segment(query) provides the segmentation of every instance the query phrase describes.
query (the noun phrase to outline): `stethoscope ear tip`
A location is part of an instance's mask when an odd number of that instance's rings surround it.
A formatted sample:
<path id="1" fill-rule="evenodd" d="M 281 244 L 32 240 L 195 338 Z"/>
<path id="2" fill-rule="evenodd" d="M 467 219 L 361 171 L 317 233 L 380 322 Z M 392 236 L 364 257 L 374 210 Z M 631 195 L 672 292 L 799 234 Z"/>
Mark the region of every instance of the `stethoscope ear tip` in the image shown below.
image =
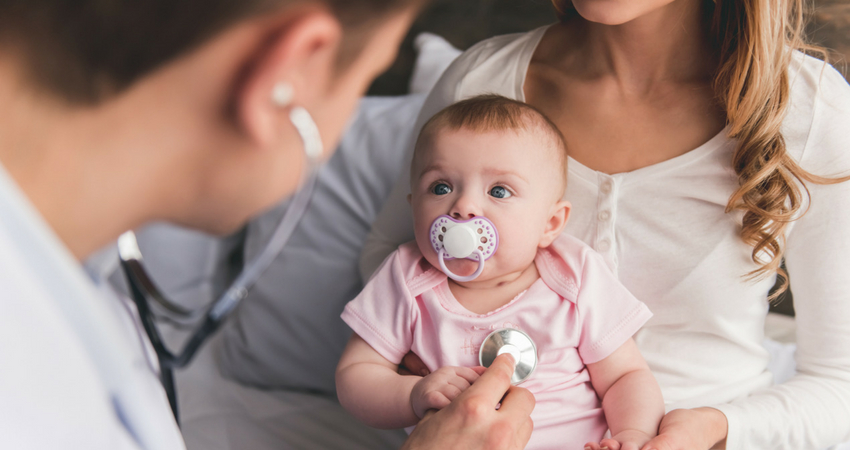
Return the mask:
<path id="1" fill-rule="evenodd" d="M 141 260 L 142 256 L 134 231 L 126 231 L 119 236 L 117 243 L 119 257 L 122 261 Z"/>

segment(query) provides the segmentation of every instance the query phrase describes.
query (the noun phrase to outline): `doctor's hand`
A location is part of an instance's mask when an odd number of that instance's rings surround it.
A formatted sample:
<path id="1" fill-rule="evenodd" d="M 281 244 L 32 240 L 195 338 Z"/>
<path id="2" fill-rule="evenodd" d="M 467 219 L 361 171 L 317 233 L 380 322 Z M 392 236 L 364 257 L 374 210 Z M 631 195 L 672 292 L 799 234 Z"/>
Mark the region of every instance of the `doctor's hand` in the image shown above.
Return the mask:
<path id="1" fill-rule="evenodd" d="M 464 391 L 449 405 L 439 411 L 428 411 L 405 443 L 402 449 L 407 450 L 429 449 L 512 450 L 523 449 L 530 438 L 533 426 L 530 416 L 535 404 L 534 397 L 528 390 L 511 385 L 510 380 L 514 366 L 512 357 L 506 354 L 496 358 L 492 364 L 469 388 Z M 501 406 L 497 411 L 496 407 L 501 401 Z"/>

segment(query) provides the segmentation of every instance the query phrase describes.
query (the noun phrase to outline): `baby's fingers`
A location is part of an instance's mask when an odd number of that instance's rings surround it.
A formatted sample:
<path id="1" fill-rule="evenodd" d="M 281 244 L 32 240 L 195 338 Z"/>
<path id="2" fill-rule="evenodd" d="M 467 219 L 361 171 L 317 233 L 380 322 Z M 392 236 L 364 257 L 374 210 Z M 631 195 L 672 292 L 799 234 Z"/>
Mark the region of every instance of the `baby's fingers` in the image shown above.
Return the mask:
<path id="1" fill-rule="evenodd" d="M 448 406 L 451 402 L 453 398 L 457 396 L 459 392 L 449 397 L 442 391 L 445 389 L 430 391 L 424 395 L 424 400 L 425 406 L 424 410 L 433 409 L 439 410 L 444 408 Z"/>
<path id="2" fill-rule="evenodd" d="M 447 380 L 447 384 L 452 386 L 456 388 L 461 392 L 467 389 L 471 384 L 461 377 L 452 377 Z"/>
<path id="3" fill-rule="evenodd" d="M 451 384 L 447 384 L 439 388 L 439 392 L 446 398 L 450 401 L 453 401 L 464 389 L 459 388 Z"/>
<path id="4" fill-rule="evenodd" d="M 471 384 L 479 378 L 480 374 L 476 371 L 471 368 L 465 367 L 456 367 L 455 372 L 457 376 L 462 378 Z"/>
<path id="5" fill-rule="evenodd" d="M 617 441 L 613 439 L 607 438 L 609 439 L 602 439 L 599 446 L 603 449 L 614 450 L 639 450 L 635 447 L 628 447 L 624 445 L 621 448 L 621 444 Z"/>

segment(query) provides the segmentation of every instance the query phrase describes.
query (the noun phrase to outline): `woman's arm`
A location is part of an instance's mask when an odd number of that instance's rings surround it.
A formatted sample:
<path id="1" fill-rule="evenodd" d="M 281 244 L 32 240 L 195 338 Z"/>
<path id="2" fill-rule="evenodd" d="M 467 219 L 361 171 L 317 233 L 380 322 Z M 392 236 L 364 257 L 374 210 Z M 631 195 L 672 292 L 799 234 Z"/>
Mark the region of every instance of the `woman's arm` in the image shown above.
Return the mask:
<path id="1" fill-rule="evenodd" d="M 663 419 L 660 439 L 686 439 L 704 430 L 705 419 L 716 424 L 720 411 L 728 423 L 728 430 L 722 429 L 710 439 L 722 441 L 717 447 L 732 450 L 769 448 L 779 450 L 820 449 L 850 440 L 850 308 L 850 182 L 828 185 L 806 183 L 812 200 L 805 215 L 792 224 L 788 234 L 785 258 L 793 293 L 797 327 L 796 375 L 785 383 L 756 392 L 744 399 L 708 408 L 672 411 Z M 834 69 L 826 68 L 820 76 L 822 86 L 832 87 L 818 95 L 813 122 L 800 163 L 806 170 L 821 176 L 847 176 L 850 171 L 850 87 Z M 708 441 L 701 447 L 672 447 L 704 450 L 712 444 Z"/>
<path id="2" fill-rule="evenodd" d="M 588 443 L 591 449 L 598 450 L 600 446 L 614 449 L 637 450 L 657 434 L 658 425 L 664 413 L 664 405 L 660 388 L 639 351 L 633 339 L 628 339 L 619 349 L 601 361 L 587 365 L 593 387 L 601 399 L 605 417 L 612 435 L 611 439 L 604 439 L 598 444 Z"/>
<path id="3" fill-rule="evenodd" d="M 850 181 L 838 184 L 824 185 L 807 183 L 811 202 L 805 215 L 793 224 L 788 234 L 785 258 L 793 294 L 797 325 L 796 376 L 784 383 L 754 394 L 745 400 L 717 406 L 729 420 L 727 449 L 757 448 L 792 449 L 824 448 L 850 439 L 850 313 Z M 834 69 L 829 68 L 823 72 L 822 85 L 836 88 L 821 93 L 815 106 L 815 116 L 806 147 L 800 162 L 804 169 L 822 176 L 850 175 L 850 88 Z"/>

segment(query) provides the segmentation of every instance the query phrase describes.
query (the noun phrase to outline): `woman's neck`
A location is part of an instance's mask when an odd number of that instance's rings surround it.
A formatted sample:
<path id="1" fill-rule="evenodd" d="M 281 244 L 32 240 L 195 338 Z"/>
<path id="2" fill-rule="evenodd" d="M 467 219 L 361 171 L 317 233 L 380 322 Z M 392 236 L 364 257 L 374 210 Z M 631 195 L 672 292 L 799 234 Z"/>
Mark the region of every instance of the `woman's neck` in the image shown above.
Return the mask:
<path id="1" fill-rule="evenodd" d="M 703 1 L 677 0 L 625 23 L 618 25 L 605 25 L 587 21 L 578 16 L 562 24 L 569 36 L 563 36 L 576 44 L 571 58 L 564 58 L 562 53 L 560 59 L 570 64 L 571 71 L 587 78 L 612 77 L 624 90 L 640 94 L 651 91 L 657 83 L 667 83 L 671 81 L 691 81 L 713 76 L 715 66 Z"/>

